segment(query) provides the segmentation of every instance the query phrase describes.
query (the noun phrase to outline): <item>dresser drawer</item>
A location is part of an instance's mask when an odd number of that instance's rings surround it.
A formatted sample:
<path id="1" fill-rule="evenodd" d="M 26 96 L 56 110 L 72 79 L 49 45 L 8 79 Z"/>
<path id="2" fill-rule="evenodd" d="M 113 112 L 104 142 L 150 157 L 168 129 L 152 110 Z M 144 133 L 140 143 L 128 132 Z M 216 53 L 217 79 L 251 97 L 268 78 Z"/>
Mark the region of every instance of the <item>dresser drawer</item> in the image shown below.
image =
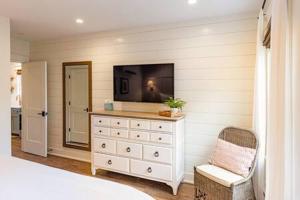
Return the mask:
<path id="1" fill-rule="evenodd" d="M 152 142 L 166 144 L 172 144 L 172 135 L 166 134 L 155 133 L 151 133 L 151 135 L 150 139 Z"/>
<path id="2" fill-rule="evenodd" d="M 127 156 L 129 157 L 142 159 L 142 144 L 137 144 L 133 143 L 123 142 L 118 141 L 117 144 L 117 153 L 118 155 Z"/>
<path id="3" fill-rule="evenodd" d="M 149 130 L 150 128 L 150 121 L 148 120 L 132 120 L 134 119 L 130 120 L 130 128 L 135 129 L 140 129 Z"/>
<path id="4" fill-rule="evenodd" d="M 96 126 L 110 126 L 110 118 L 105 117 L 101 117 L 95 116 L 93 119 L 93 124 Z"/>
<path id="5" fill-rule="evenodd" d="M 138 160 L 133 160 L 132 158 L 130 167 L 131 173 L 148 177 L 160 179 L 170 181 L 172 180 L 172 170 L 171 166 L 160 164 L 142 161 Z"/>
<path id="6" fill-rule="evenodd" d="M 95 136 L 109 136 L 110 134 L 110 128 L 102 127 L 94 126 L 93 128 L 93 132 Z"/>
<path id="7" fill-rule="evenodd" d="M 111 118 L 111 127 L 122 128 L 129 128 L 129 121 L 128 119 L 120 118 Z"/>
<path id="8" fill-rule="evenodd" d="M 153 161 L 170 164 L 172 163 L 172 149 L 160 147 L 145 145 L 144 144 L 143 155 L 143 159 L 146 160 Z"/>
<path id="9" fill-rule="evenodd" d="M 136 131 L 130 131 L 130 139 L 142 141 L 149 141 L 150 139 L 150 133 L 146 132 Z"/>
<path id="10" fill-rule="evenodd" d="M 100 153 L 108 153 L 115 154 L 116 152 L 116 141 L 107 139 L 98 138 L 94 138 L 94 151 Z"/>
<path id="11" fill-rule="evenodd" d="M 113 137 L 124 138 L 128 138 L 128 130 L 120 129 L 111 129 L 110 133 L 111 131 L 111 136 Z"/>
<path id="12" fill-rule="evenodd" d="M 114 156 L 107 155 L 95 153 L 94 156 L 94 162 L 95 166 L 102 168 L 109 169 L 111 169 L 124 172 L 129 172 L 129 159 L 125 158 L 118 157 Z"/>
<path id="13" fill-rule="evenodd" d="M 151 130 L 157 131 L 168 132 L 172 132 L 172 122 L 160 121 L 151 121 Z"/>

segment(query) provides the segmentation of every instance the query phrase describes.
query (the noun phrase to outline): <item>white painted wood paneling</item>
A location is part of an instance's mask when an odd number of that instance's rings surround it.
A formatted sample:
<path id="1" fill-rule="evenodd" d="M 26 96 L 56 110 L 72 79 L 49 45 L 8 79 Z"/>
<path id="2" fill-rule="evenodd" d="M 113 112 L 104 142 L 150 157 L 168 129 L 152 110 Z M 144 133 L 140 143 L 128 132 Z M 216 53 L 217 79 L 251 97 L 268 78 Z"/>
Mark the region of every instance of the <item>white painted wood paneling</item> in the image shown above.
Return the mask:
<path id="1" fill-rule="evenodd" d="M 29 41 L 24 40 L 16 37 L 12 37 L 11 40 L 11 62 L 16 62 L 21 63 L 30 61 L 29 60 L 30 49 L 30 45 Z"/>
<path id="2" fill-rule="evenodd" d="M 186 100 L 188 103 L 184 110 L 187 114 L 186 121 L 185 170 L 187 181 L 192 181 L 193 166 L 207 161 L 215 143 L 219 131 L 228 125 L 250 128 L 252 121 L 253 76 L 255 62 L 256 22 L 256 16 L 239 16 L 237 17 L 227 17 L 220 19 L 208 19 L 195 22 L 154 26 L 111 32 L 107 32 L 49 41 L 32 43 L 30 54 L 31 60 L 44 60 L 48 61 L 49 119 L 49 147 L 57 154 L 88 160 L 90 155 L 86 152 L 82 152 L 62 148 L 62 62 L 89 60 L 93 61 L 93 109 L 103 109 L 104 99 L 113 99 L 113 77 L 112 73 L 113 65 L 122 64 L 133 64 L 175 62 L 175 95 Z M 157 104 L 129 103 L 115 103 L 115 108 L 127 110 L 156 112 L 164 106 Z"/>

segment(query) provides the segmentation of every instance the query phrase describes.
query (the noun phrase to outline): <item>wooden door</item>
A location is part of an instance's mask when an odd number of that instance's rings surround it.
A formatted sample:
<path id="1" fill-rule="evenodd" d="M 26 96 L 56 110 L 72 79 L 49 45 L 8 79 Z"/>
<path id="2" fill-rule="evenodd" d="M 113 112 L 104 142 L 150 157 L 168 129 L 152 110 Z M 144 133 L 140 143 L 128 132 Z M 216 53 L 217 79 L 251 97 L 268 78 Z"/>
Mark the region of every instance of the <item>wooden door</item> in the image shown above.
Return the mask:
<path id="1" fill-rule="evenodd" d="M 47 157 L 47 92 L 47 62 L 30 62 L 22 65 L 22 141 L 21 145 L 22 151 L 41 156 Z"/>

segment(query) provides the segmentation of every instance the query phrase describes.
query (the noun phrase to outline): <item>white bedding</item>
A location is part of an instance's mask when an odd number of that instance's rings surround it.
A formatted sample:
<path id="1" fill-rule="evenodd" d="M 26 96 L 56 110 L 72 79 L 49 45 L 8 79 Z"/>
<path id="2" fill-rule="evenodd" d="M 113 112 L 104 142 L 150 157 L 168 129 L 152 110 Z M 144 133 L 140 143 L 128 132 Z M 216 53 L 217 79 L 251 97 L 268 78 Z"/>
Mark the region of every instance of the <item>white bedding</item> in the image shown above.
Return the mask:
<path id="1" fill-rule="evenodd" d="M 97 178 L 85 176 L 58 169 L 27 161 L 16 158 L 0 156 L 0 200 L 154 200 L 149 196 L 131 187 Z"/>

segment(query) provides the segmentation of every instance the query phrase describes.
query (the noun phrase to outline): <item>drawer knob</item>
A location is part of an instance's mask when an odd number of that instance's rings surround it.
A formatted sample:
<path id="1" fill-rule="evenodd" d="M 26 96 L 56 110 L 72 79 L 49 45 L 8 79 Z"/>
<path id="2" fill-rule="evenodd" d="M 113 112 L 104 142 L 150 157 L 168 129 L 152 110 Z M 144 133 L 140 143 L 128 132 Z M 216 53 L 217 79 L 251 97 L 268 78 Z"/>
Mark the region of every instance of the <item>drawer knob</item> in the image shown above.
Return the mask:
<path id="1" fill-rule="evenodd" d="M 137 124 L 138 128 L 140 125 L 141 124 Z"/>
<path id="2" fill-rule="evenodd" d="M 162 127 L 163 126 L 159 126 L 160 130 Z"/>
<path id="3" fill-rule="evenodd" d="M 157 150 L 154 154 L 155 157 L 159 157 L 159 152 Z"/>
<path id="4" fill-rule="evenodd" d="M 120 125 L 120 122 L 117 122 L 118 125 Z"/>
<path id="5" fill-rule="evenodd" d="M 157 139 L 160 141 L 163 139 L 160 137 Z"/>
<path id="6" fill-rule="evenodd" d="M 117 135 L 120 135 L 120 132 L 117 132 Z"/>
<path id="7" fill-rule="evenodd" d="M 129 153 L 130 151 L 131 153 L 131 151 L 130 147 L 127 147 L 126 151 Z"/>
<path id="8" fill-rule="evenodd" d="M 139 136 L 141 135 L 137 135 L 137 138 L 141 137 Z"/>
<path id="9" fill-rule="evenodd" d="M 104 142 L 101 146 L 102 148 L 106 148 L 106 144 Z"/>
<path id="10" fill-rule="evenodd" d="M 99 130 L 99 133 L 102 133 L 102 130 Z"/>
<path id="11" fill-rule="evenodd" d="M 147 171 L 148 173 L 152 173 L 152 168 L 150 167 L 148 167 Z"/>
<path id="12" fill-rule="evenodd" d="M 101 119 L 100 121 L 99 119 L 99 123 L 102 123 Z"/>
<path id="13" fill-rule="evenodd" d="M 109 159 L 107 163 L 110 165 L 112 164 L 112 161 L 110 160 Z"/>

